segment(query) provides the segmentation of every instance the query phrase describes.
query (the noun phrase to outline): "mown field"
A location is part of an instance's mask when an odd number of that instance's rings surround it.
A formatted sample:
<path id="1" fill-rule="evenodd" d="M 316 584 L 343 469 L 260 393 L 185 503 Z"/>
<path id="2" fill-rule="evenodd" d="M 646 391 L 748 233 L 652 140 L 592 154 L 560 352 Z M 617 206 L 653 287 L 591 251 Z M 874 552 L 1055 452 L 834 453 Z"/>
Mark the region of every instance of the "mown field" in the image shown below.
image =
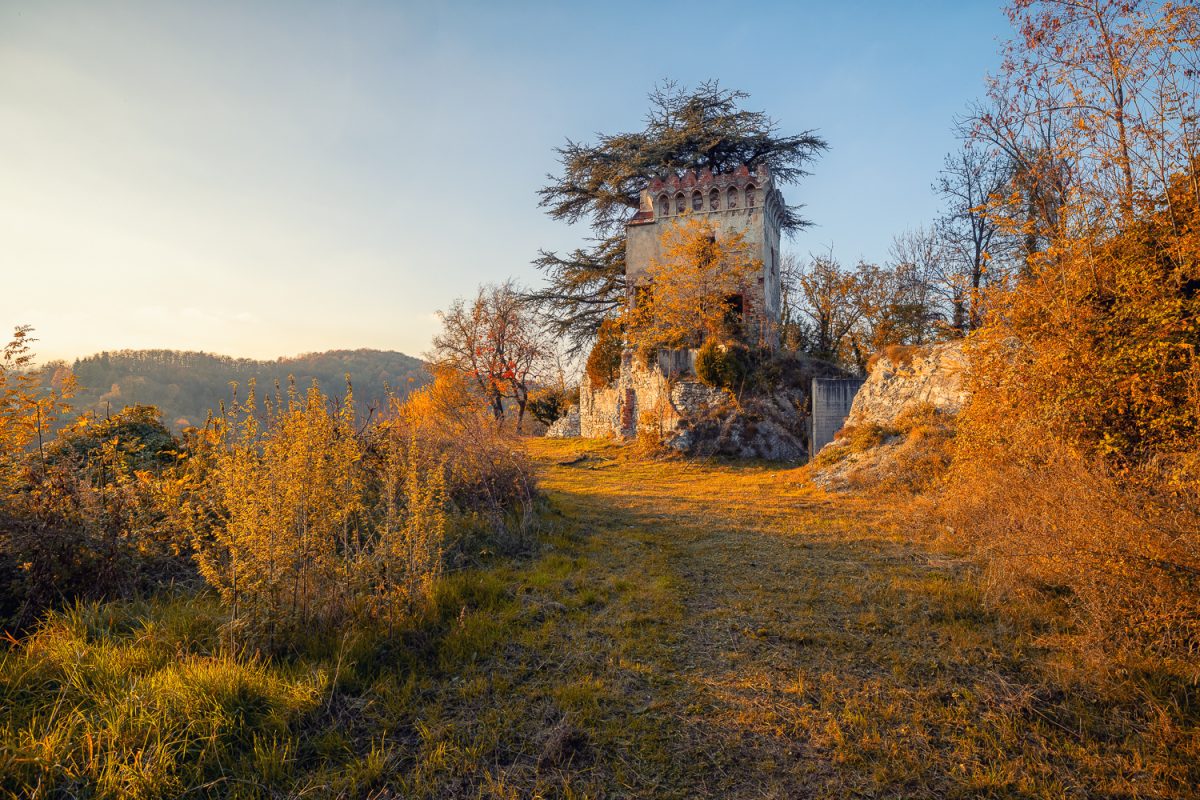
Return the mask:
<path id="1" fill-rule="evenodd" d="M 801 471 L 765 465 L 660 460 L 598 442 L 529 440 L 545 497 L 538 542 L 524 553 L 445 577 L 431 617 L 385 640 L 347 635 L 290 658 L 220 652 L 216 602 L 193 597 L 82 607 L 53 617 L 31 638 L 6 644 L 0 671 L 0 792 L 34 797 L 1046 797 L 1187 797 L 1200 780 L 1197 690 L 1138 673 L 1102 687 L 1063 643 L 1072 633 L 1054 606 L 994 608 L 986 603 L 968 563 L 897 522 L 881 502 L 825 494 L 807 484 Z"/>

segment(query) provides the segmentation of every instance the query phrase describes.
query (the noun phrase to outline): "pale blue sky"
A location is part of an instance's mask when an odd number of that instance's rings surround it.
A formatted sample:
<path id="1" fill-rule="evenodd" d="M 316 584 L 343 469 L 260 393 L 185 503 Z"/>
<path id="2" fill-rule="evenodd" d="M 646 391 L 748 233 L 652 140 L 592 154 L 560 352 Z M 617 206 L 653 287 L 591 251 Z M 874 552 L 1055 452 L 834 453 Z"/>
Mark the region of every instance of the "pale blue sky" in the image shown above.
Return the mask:
<path id="1" fill-rule="evenodd" d="M 67 357 L 122 347 L 165 347 L 264 357 L 335 348 L 376 347 L 420 354 L 437 326 L 432 313 L 485 280 L 539 280 L 529 263 L 539 247 L 570 248 L 588 232 L 549 220 L 535 204 L 558 143 L 641 126 L 647 91 L 665 76 L 691 86 L 709 77 L 752 93 L 750 106 L 767 110 L 787 132 L 815 128 L 832 146 L 804 183 L 783 189 L 789 201 L 804 203 L 815 226 L 784 247 L 802 253 L 833 247 L 844 260 L 884 259 L 893 234 L 929 221 L 938 209 L 930 186 L 952 141 L 951 118 L 980 94 L 1008 27 L 997 1 L 873 2 L 402 3 L 84 2 L 0 0 L 0 325 L 34 324 L 44 357 Z"/>

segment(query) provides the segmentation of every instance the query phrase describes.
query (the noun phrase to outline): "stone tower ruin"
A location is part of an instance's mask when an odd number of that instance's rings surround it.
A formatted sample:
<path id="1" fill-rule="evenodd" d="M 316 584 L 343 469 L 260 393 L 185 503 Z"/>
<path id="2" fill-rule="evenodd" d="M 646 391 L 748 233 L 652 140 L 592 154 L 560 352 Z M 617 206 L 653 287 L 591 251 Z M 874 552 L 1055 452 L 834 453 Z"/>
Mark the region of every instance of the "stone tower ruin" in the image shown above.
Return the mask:
<path id="1" fill-rule="evenodd" d="M 659 257 L 665 226 L 674 226 L 687 215 L 699 217 L 713 224 L 719 234 L 735 231 L 741 233 L 763 266 L 754 283 L 747 287 L 739 299 L 742 318 L 747 331 L 757 331 L 759 344 L 773 348 L 778 344 L 780 305 L 779 252 L 780 244 L 780 214 L 785 204 L 765 165 L 753 172 L 742 166 L 731 172 L 715 174 L 708 169 L 653 179 L 641 194 L 639 211 L 626 225 L 626 280 L 631 292 L 642 281 L 651 263 Z"/>
<path id="2" fill-rule="evenodd" d="M 743 166 L 729 172 L 714 173 L 708 169 L 653 178 L 641 193 L 639 210 L 626 225 L 626 282 L 632 303 L 640 285 L 645 285 L 651 264 L 658 260 L 665 232 L 687 218 L 700 217 L 713 225 L 718 236 L 738 231 L 763 266 L 731 301 L 751 342 L 774 350 L 779 340 L 780 307 L 779 244 L 784 202 L 765 165 L 753 170 Z M 580 431 L 586 437 L 613 435 L 630 438 L 640 431 L 652 431 L 669 439 L 687 428 L 690 421 L 728 401 L 727 391 L 703 385 L 694 375 L 696 350 L 660 350 L 655 360 L 646 364 L 627 347 L 623 355 L 619 378 L 610 386 L 593 386 L 585 373 L 580 391 Z"/>

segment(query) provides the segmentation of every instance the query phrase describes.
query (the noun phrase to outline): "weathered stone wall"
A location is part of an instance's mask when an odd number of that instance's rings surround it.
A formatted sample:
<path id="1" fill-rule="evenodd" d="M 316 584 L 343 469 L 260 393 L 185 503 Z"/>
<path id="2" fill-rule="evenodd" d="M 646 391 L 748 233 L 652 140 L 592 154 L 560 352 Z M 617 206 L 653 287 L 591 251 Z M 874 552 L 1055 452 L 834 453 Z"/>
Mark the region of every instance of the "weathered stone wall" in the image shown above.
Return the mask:
<path id="1" fill-rule="evenodd" d="M 581 383 L 579 416 L 581 436 L 592 438 L 608 436 L 631 439 L 640 431 L 650 431 L 665 436 L 685 422 L 729 401 L 729 395 L 726 391 L 706 386 L 693 377 L 685 376 L 668 379 L 658 365 L 644 366 L 628 349 L 623 357 L 619 378 L 614 386 L 593 388 L 586 373 Z"/>
<path id="2" fill-rule="evenodd" d="M 585 373 L 582 379 L 580 389 L 580 435 L 585 438 L 596 438 L 620 435 L 620 414 L 616 386 L 593 388 L 589 378 Z"/>
<path id="3" fill-rule="evenodd" d="M 764 459 L 776 461 L 802 462 L 807 458 L 808 416 L 805 410 L 813 372 L 837 375 L 840 371 L 835 366 L 793 363 L 792 367 L 803 369 L 803 380 L 785 381 L 772 392 L 748 394 L 737 403 L 728 391 L 707 386 L 692 374 L 669 376 L 668 371 L 687 362 L 687 355 L 681 351 L 647 368 L 627 350 L 619 377 L 612 386 L 593 388 L 585 375 L 580 389 L 579 430 L 584 437 L 613 437 L 628 439 L 642 432 L 653 433 L 665 446 L 695 455 Z"/>
<path id="4" fill-rule="evenodd" d="M 653 179 L 643 192 L 639 211 L 626 227 L 626 273 L 628 286 L 639 285 L 650 265 L 661 257 L 661 242 L 665 231 L 692 217 L 698 217 L 710 222 L 722 233 L 740 232 L 755 258 L 762 260 L 762 268 L 743 289 L 743 317 L 749 329 L 758 331 L 761 342 L 773 347 L 777 345 L 780 310 L 780 216 L 785 202 L 764 166 L 753 174 L 743 166 L 730 173 L 716 174 L 706 170 Z M 756 199 L 753 207 L 746 204 L 747 190 L 752 188 Z M 684 202 L 683 212 L 678 210 L 678 199 Z M 698 199 L 698 208 L 692 201 Z"/>
<path id="5" fill-rule="evenodd" d="M 930 404 L 942 411 L 955 414 L 965 405 L 968 395 L 963 379 L 966 363 L 961 341 L 956 341 L 925 348 L 891 348 L 880 355 L 855 398 L 846 425 L 878 424 L 889 425 L 904 412 L 919 405 Z"/>
<path id="6" fill-rule="evenodd" d="M 571 406 L 564 416 L 554 421 L 547 429 L 545 436 L 549 438 L 572 438 L 581 436 L 581 419 L 579 406 Z"/>

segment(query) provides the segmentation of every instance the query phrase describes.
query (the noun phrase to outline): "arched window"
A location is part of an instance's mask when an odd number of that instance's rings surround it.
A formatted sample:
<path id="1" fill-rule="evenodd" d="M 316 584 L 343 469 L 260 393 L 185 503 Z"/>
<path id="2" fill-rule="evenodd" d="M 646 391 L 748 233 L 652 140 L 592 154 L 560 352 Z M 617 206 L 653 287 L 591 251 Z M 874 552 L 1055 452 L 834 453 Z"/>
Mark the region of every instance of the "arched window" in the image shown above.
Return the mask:
<path id="1" fill-rule="evenodd" d="M 738 191 L 736 187 L 730 187 L 727 196 L 727 208 L 733 209 L 738 207 Z"/>
<path id="2" fill-rule="evenodd" d="M 715 211 L 719 209 L 720 201 L 720 194 L 719 189 L 713 188 L 710 193 L 709 200 L 709 207 L 711 211 Z"/>
<path id="3" fill-rule="evenodd" d="M 745 190 L 746 204 L 746 208 L 753 208 L 756 203 L 756 187 L 752 184 L 748 184 Z"/>
<path id="4" fill-rule="evenodd" d="M 668 195 L 664 193 L 658 197 L 658 215 L 664 217 L 669 215 L 670 211 L 669 199 Z"/>
<path id="5" fill-rule="evenodd" d="M 678 193 L 676 196 L 676 214 L 683 214 L 685 210 L 685 197 L 683 193 Z"/>
<path id="6" fill-rule="evenodd" d="M 697 212 L 702 210 L 703 204 L 703 198 L 701 193 L 698 190 L 693 192 L 692 199 L 692 210 Z"/>

